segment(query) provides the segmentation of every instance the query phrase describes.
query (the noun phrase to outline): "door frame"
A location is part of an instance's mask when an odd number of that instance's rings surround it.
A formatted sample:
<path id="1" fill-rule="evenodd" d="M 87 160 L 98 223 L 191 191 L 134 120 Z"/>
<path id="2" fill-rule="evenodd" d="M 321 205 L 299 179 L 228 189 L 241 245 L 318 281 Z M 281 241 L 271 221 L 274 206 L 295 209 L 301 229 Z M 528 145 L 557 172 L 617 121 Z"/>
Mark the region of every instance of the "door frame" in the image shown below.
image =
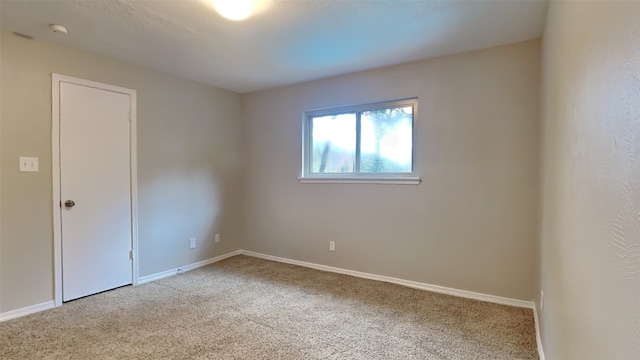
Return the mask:
<path id="1" fill-rule="evenodd" d="M 52 205 L 53 213 L 54 286 L 54 303 L 56 307 L 62 305 L 62 252 L 61 199 L 60 194 L 61 190 L 60 177 L 60 84 L 64 82 L 129 95 L 130 101 L 130 175 L 132 247 L 132 286 L 138 286 L 138 216 L 137 211 L 138 207 L 137 194 L 137 131 L 136 91 L 131 89 L 58 74 L 52 72 L 52 167 L 53 201 Z"/>

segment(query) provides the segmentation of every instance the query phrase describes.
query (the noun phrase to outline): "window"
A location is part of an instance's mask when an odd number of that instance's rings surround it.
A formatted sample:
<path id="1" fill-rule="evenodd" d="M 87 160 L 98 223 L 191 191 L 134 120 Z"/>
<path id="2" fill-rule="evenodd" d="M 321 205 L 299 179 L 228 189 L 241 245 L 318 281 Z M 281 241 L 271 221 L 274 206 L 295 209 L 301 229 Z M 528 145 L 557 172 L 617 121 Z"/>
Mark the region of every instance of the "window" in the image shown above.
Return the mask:
<path id="1" fill-rule="evenodd" d="M 414 143 L 414 119 L 417 109 L 417 99 L 395 101 L 310 111 L 304 113 L 303 168 L 301 182 L 345 182 L 404 183 L 417 184 L 421 180 L 415 175 L 413 165 Z"/>

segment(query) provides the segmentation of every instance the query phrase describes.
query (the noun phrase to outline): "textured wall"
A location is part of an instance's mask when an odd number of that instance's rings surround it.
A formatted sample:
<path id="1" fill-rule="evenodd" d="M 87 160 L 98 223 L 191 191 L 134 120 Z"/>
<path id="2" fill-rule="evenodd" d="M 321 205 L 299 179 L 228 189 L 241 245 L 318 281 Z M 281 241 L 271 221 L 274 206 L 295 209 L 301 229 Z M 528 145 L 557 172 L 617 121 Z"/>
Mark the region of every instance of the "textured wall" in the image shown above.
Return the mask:
<path id="1" fill-rule="evenodd" d="M 241 147 L 240 96 L 236 94 L 80 51 L 44 42 L 27 40 L 8 33 L 1 33 L 1 170 L 0 187 L 2 191 L 0 259 L 0 313 L 53 300 L 53 265 L 51 158 L 51 73 L 54 72 L 125 87 L 137 90 L 138 113 L 139 270 L 142 276 L 189 264 L 237 249 L 240 226 L 241 170 L 239 166 Z M 18 159 L 20 155 L 40 157 L 40 173 L 18 173 Z M 194 250 L 189 250 L 189 237 L 198 237 L 200 246 Z M 215 232 L 221 232 L 223 241 L 214 247 L 212 239 Z"/>
<path id="2" fill-rule="evenodd" d="M 243 248 L 282 257 L 524 300 L 532 300 L 536 265 L 536 230 L 539 105 L 539 42 L 535 40 L 517 44 L 342 76 L 243 95 L 247 170 L 245 211 L 246 231 Z M 300 184 L 302 111 L 310 109 L 405 98 L 419 96 L 419 112 L 415 125 L 417 134 L 415 166 L 423 181 L 420 185 L 327 184 Z M 328 240 L 336 240 L 336 252 L 328 252 Z"/>
<path id="3" fill-rule="evenodd" d="M 640 2 L 604 2 L 555 2 L 551 3 L 543 44 L 543 205 L 541 253 L 541 286 L 545 293 L 545 310 L 540 313 L 544 346 L 548 360 L 567 360 L 640 359 L 640 21 Z"/>

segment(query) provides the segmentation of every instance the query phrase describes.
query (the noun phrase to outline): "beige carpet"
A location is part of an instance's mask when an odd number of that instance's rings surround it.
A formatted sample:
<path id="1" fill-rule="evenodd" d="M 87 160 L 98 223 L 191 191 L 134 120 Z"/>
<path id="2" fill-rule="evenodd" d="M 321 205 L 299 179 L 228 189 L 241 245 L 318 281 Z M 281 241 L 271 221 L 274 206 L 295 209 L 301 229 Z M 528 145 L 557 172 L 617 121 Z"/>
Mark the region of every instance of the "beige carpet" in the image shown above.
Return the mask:
<path id="1" fill-rule="evenodd" d="M 243 256 L 237 256 L 200 269 L 137 287 L 125 287 L 67 303 L 58 308 L 0 323 L 0 359 L 322 359 L 538 359 L 532 310 L 487 303 L 437 294 L 390 284 L 320 271 Z"/>

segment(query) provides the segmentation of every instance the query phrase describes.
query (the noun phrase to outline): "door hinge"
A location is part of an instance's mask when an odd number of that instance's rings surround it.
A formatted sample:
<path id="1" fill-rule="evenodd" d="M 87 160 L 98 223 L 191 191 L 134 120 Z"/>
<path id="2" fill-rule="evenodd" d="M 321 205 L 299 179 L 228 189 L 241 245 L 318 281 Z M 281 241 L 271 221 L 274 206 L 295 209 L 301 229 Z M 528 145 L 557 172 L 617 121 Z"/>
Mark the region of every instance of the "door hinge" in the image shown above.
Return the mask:
<path id="1" fill-rule="evenodd" d="M 132 260 L 133 260 L 133 252 L 131 249 L 129 252 L 129 259 Z"/>

